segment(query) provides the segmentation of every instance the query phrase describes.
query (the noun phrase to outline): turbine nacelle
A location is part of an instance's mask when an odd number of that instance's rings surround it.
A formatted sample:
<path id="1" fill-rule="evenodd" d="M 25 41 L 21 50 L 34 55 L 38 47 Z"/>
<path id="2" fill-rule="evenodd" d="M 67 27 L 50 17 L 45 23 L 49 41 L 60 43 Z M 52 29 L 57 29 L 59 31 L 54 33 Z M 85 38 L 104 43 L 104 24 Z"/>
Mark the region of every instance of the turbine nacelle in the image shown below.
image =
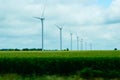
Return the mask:
<path id="1" fill-rule="evenodd" d="M 57 25 L 56 26 L 60 31 L 60 50 L 62 50 L 62 30 L 63 28 Z"/>
<path id="2" fill-rule="evenodd" d="M 37 19 L 43 20 L 46 18 L 43 17 L 33 17 Z"/>
<path id="3" fill-rule="evenodd" d="M 56 26 L 57 28 L 61 30 L 64 28 L 57 25 Z"/>

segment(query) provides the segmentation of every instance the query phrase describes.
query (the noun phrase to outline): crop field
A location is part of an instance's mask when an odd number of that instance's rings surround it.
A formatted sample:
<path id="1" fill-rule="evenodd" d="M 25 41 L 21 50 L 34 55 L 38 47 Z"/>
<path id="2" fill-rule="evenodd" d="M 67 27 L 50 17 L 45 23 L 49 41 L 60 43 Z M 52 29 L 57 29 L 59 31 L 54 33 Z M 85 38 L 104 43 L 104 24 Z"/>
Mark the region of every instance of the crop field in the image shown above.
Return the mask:
<path id="1" fill-rule="evenodd" d="M 0 75 L 8 74 L 23 75 L 29 76 L 33 75 L 40 76 L 48 75 L 49 76 L 53 75 L 58 76 L 70 76 L 75 75 L 79 77 L 80 78 L 88 78 L 86 79 L 93 78 L 97 78 L 95 77 L 102 78 L 108 78 L 110 79 L 117 78 L 115 79 L 120 78 L 120 51 L 118 50 L 94 50 L 90 51 L 85 50 L 87 51 L 0 51 Z M 5 77 L 3 76 L 2 76 L 0 77 Z M 51 80 L 53 80 L 52 78 Z M 69 78 L 68 80 L 70 80 Z"/>
<path id="2" fill-rule="evenodd" d="M 84 57 L 85 58 L 86 57 L 95 58 L 99 57 L 97 58 L 102 57 L 107 57 L 111 58 L 114 57 L 118 57 L 116 58 L 120 57 L 120 52 L 118 49 L 117 51 L 111 50 L 103 50 L 99 51 L 101 50 L 91 51 L 87 50 L 89 51 L 0 51 L 0 58 L 54 58 L 52 57 L 57 58 L 79 58 Z"/>

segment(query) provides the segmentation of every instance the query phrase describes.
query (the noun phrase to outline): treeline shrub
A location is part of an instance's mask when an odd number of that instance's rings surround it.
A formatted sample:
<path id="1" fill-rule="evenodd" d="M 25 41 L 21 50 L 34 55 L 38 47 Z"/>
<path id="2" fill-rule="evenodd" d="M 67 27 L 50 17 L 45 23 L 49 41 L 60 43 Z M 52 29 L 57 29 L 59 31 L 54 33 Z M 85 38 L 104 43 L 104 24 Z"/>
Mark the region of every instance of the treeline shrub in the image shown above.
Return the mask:
<path id="1" fill-rule="evenodd" d="M 69 75 L 73 75 L 79 73 L 81 77 L 112 77 L 120 77 L 120 59 L 118 58 L 0 58 L 0 72 L 1 74 L 8 73 L 15 73 L 23 75 L 33 75 L 31 74 L 40 75 L 64 75 L 62 76 Z"/>

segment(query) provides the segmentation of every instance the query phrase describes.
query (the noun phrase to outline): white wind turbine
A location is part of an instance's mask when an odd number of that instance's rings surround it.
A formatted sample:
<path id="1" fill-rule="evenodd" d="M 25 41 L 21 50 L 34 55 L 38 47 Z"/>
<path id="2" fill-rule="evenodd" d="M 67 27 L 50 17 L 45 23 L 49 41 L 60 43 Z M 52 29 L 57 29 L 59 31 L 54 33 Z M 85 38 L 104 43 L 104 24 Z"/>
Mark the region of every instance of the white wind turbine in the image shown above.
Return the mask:
<path id="1" fill-rule="evenodd" d="M 79 36 L 77 36 L 77 50 L 79 50 Z"/>
<path id="2" fill-rule="evenodd" d="M 41 17 L 33 17 L 40 20 L 41 21 L 41 25 L 42 29 L 41 32 L 42 36 L 41 40 L 42 44 L 42 52 L 44 49 L 44 22 L 45 18 L 44 15 L 45 9 L 45 5 L 42 11 Z"/>
<path id="3" fill-rule="evenodd" d="M 62 30 L 64 28 L 57 25 L 56 26 L 60 31 L 60 50 L 62 50 Z"/>
<path id="4" fill-rule="evenodd" d="M 70 33 L 71 41 L 70 40 L 71 51 L 72 49 L 72 42 L 73 38 L 71 37 L 73 37 L 73 33 Z"/>
<path id="5" fill-rule="evenodd" d="M 83 50 L 83 37 L 81 40 L 81 50 Z"/>

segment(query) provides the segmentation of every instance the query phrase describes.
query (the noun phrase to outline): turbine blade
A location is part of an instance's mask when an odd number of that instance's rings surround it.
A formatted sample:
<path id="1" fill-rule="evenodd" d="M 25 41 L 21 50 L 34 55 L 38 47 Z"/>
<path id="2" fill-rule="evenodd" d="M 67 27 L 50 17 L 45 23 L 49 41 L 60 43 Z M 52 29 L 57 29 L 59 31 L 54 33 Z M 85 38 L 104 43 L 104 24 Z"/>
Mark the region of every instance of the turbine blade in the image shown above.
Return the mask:
<path id="1" fill-rule="evenodd" d="M 42 19 L 39 17 L 34 17 L 34 18 L 38 19 Z"/>
<path id="2" fill-rule="evenodd" d="M 59 26 L 55 24 L 56 27 L 60 29 L 60 27 Z"/>
<path id="3" fill-rule="evenodd" d="M 44 5 L 41 15 L 41 17 L 44 17 L 45 11 L 45 7 Z"/>
<path id="4" fill-rule="evenodd" d="M 46 8 L 47 2 L 48 1 L 44 0 L 44 4 L 42 5 L 44 5 L 42 11 L 41 9 L 42 13 L 41 11 L 41 17 L 45 17 L 44 16 Z"/>

